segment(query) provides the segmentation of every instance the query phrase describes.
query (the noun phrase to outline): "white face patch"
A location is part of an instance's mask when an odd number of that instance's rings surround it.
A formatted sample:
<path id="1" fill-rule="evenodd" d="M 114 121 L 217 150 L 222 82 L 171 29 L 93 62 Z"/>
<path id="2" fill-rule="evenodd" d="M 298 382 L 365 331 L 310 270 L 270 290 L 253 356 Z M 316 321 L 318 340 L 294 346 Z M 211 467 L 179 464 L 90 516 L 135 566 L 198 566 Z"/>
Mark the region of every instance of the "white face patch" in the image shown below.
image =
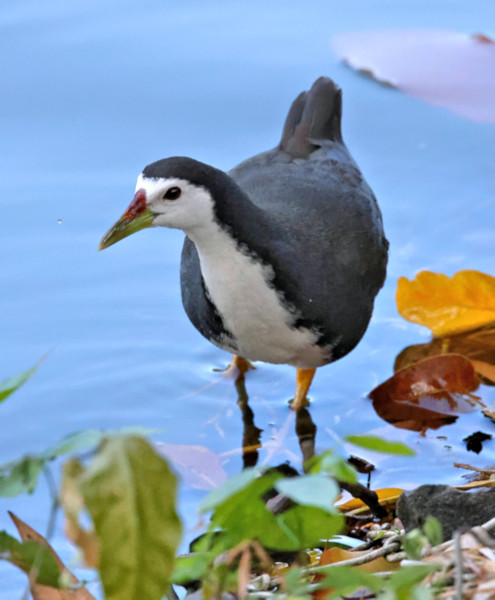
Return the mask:
<path id="1" fill-rule="evenodd" d="M 146 192 L 146 205 L 154 214 L 153 226 L 161 226 L 182 229 L 187 235 L 192 235 L 195 230 L 214 220 L 213 205 L 212 197 L 206 189 L 179 178 L 147 178 L 140 174 L 137 180 L 136 192 L 141 189 Z M 180 189 L 180 196 L 174 200 L 163 198 L 168 190 L 176 187 Z"/>

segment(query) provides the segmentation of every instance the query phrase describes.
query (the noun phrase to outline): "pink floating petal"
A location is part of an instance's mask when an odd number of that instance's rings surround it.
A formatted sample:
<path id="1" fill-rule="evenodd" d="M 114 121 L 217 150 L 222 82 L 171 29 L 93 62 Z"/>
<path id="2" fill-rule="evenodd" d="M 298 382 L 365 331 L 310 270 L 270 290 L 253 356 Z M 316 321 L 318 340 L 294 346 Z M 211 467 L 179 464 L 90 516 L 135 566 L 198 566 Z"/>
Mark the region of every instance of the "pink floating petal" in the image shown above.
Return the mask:
<path id="1" fill-rule="evenodd" d="M 155 446 L 158 452 L 167 458 L 172 464 L 178 472 L 181 477 L 182 481 L 185 485 L 196 489 L 211 490 L 219 486 L 227 479 L 227 475 L 221 464 L 219 456 L 209 449 L 203 446 L 195 445 L 180 445 L 164 443 L 157 443 Z"/>
<path id="2" fill-rule="evenodd" d="M 335 50 L 345 63 L 355 69 L 371 76 L 380 82 L 397 88 L 407 94 L 435 105 L 446 107 L 459 115 L 477 122 L 495 123 L 495 42 L 483 34 L 468 35 L 455 32 L 439 30 L 392 30 L 342 34 L 334 37 L 332 43 Z"/>

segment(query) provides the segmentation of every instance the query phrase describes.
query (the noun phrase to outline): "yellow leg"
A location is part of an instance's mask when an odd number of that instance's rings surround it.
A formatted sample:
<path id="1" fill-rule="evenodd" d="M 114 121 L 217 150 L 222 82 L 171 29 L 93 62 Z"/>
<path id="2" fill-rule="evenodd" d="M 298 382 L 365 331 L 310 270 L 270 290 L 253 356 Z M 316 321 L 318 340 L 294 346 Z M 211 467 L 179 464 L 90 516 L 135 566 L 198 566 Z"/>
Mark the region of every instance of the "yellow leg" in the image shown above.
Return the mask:
<path id="1" fill-rule="evenodd" d="M 251 370 L 257 369 L 250 361 L 244 358 L 237 355 L 233 355 L 231 362 L 227 368 L 218 371 L 224 372 L 225 376 L 230 377 L 243 377 L 245 373 Z"/>
<path id="2" fill-rule="evenodd" d="M 291 410 L 298 411 L 309 404 L 306 397 L 313 379 L 316 369 L 297 369 L 296 388 L 295 396 L 291 403 Z"/>

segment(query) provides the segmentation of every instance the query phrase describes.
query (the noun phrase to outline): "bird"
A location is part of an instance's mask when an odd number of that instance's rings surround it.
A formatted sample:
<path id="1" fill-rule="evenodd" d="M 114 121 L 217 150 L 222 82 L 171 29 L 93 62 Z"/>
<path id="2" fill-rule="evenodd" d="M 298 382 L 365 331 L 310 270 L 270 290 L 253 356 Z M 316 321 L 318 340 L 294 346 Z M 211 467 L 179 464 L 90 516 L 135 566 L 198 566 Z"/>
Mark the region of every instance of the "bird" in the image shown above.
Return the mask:
<path id="1" fill-rule="evenodd" d="M 375 298 L 385 279 L 389 244 L 384 233 L 382 216 L 376 198 L 344 143 L 341 131 L 342 90 L 331 78 L 320 77 L 294 100 L 286 118 L 280 143 L 274 148 L 249 158 L 227 172 L 188 157 L 174 156 L 150 163 L 138 176 L 133 200 L 121 218 L 104 235 L 99 246 L 101 250 L 142 229 L 155 226 L 181 229 L 185 234 L 180 266 L 182 302 L 187 316 L 198 331 L 213 344 L 234 355 L 232 364 L 249 365 L 251 361 L 293 365 L 297 369 L 295 394 L 290 407 L 297 412 L 308 404 L 307 395 L 316 369 L 342 358 L 356 346 L 364 334 L 371 318 Z"/>

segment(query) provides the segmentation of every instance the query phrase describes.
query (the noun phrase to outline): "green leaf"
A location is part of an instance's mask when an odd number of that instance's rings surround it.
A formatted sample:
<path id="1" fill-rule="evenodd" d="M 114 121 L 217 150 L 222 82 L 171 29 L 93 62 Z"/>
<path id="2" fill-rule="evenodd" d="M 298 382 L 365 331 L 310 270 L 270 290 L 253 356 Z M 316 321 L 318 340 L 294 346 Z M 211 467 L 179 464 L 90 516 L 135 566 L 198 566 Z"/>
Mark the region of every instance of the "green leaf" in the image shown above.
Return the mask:
<path id="1" fill-rule="evenodd" d="M 17 460 L 0 466 L 0 492 L 0 496 L 7 497 L 13 497 L 25 493 L 32 493 L 36 487 L 39 476 L 45 462 L 36 456 L 29 456 L 29 455 Z"/>
<path id="2" fill-rule="evenodd" d="M 39 454 L 40 457 L 44 460 L 51 460 L 65 454 L 80 452 L 89 450 L 98 446 L 102 441 L 106 435 L 104 431 L 93 429 L 85 430 L 74 432 L 65 436 L 54 445 Z"/>
<path id="3" fill-rule="evenodd" d="M 287 595 L 287 597 L 293 599 L 312 598 L 311 591 L 311 587 L 307 578 L 302 569 L 294 566 L 292 566 L 284 575 L 283 579 L 284 581 L 284 591 Z M 277 598 L 276 594 L 273 598 Z"/>
<path id="4" fill-rule="evenodd" d="M 342 531 L 344 524 L 344 519 L 341 514 L 328 512 L 319 508 L 308 506 L 296 506 L 275 517 L 277 529 L 263 531 L 259 539 L 270 548 L 294 550 L 317 546 L 321 540 L 327 540 Z M 286 536 L 279 535 L 283 532 Z"/>
<path id="5" fill-rule="evenodd" d="M 418 595 L 414 593 L 414 588 L 419 584 L 431 573 L 441 568 L 441 565 L 419 565 L 415 566 L 404 567 L 390 575 L 387 583 L 387 587 L 394 592 L 396 600 L 411 600 L 418 597 Z"/>
<path id="6" fill-rule="evenodd" d="M 39 363 L 31 368 L 17 375 L 7 378 L 0 382 L 0 403 L 2 402 L 15 391 L 20 387 L 34 374 L 38 367 Z"/>
<path id="7" fill-rule="evenodd" d="M 261 473 L 260 469 L 248 468 L 228 479 L 225 483 L 211 491 L 203 500 L 199 507 L 199 512 L 204 513 L 212 511 L 230 497 L 245 488 L 255 479 L 260 477 Z"/>
<path id="8" fill-rule="evenodd" d="M 181 537 L 181 525 L 175 509 L 176 493 L 176 478 L 165 460 L 158 455 L 147 441 L 135 436 L 109 437 L 100 448 L 94 460 L 86 469 L 79 480 L 80 488 L 100 542 L 100 573 L 106 600 L 160 600 L 168 590 L 174 564 L 175 552 Z"/>
<path id="9" fill-rule="evenodd" d="M 340 490 L 336 483 L 327 477 L 319 475 L 307 475 L 305 476 L 280 479 L 275 484 L 275 488 L 282 493 L 298 504 L 317 507 L 330 512 L 337 512 L 333 504 L 334 500 L 338 497 Z"/>
<path id="10" fill-rule="evenodd" d="M 406 445 L 400 442 L 389 442 L 378 437 L 374 436 L 365 436 L 352 435 L 345 438 L 346 440 L 355 445 L 378 452 L 401 455 L 414 456 L 415 452 Z"/>
<path id="11" fill-rule="evenodd" d="M 360 589 L 368 589 L 377 595 L 384 587 L 384 583 L 383 579 L 379 577 L 358 569 L 346 566 L 340 566 L 337 564 L 328 571 L 327 569 L 325 579 L 318 583 L 318 589 L 324 589 L 333 588 L 334 590 L 327 598 L 328 600 L 344 596 L 348 596 Z"/>
<path id="12" fill-rule="evenodd" d="M 38 583 L 56 588 L 59 588 L 60 569 L 53 555 L 50 550 L 34 540 L 21 542 L 4 531 L 0 531 L 0 558 L 13 564 L 22 570 L 27 574 L 37 573 L 35 580 Z"/>
<path id="13" fill-rule="evenodd" d="M 307 465 L 311 473 L 327 472 L 337 479 L 341 481 L 352 483 L 356 483 L 358 479 L 355 469 L 342 457 L 331 450 L 327 450 L 321 454 L 313 457 L 308 461 Z"/>
<path id="14" fill-rule="evenodd" d="M 341 530 L 344 518 L 326 501 L 326 510 L 313 506 L 295 505 L 279 515 L 274 515 L 266 506 L 264 497 L 267 492 L 283 480 L 280 473 L 270 472 L 253 480 L 231 496 L 227 496 L 222 503 L 218 505 L 212 516 L 211 527 L 223 530 L 216 540 L 215 549 L 220 552 L 232 547 L 244 540 L 256 539 L 263 545 L 272 549 L 291 551 L 313 546 L 323 539 L 329 538 Z M 327 488 L 328 493 L 334 489 Z M 301 496 L 300 488 L 297 495 Z"/>
<path id="15" fill-rule="evenodd" d="M 443 530 L 442 525 L 439 520 L 432 516 L 428 515 L 425 522 L 423 526 L 423 530 L 430 543 L 434 546 L 441 544 L 443 540 Z"/>
<path id="16" fill-rule="evenodd" d="M 427 541 L 419 529 L 413 529 L 404 536 L 403 543 L 403 548 L 406 553 L 408 557 L 414 560 L 419 560 L 421 557 L 421 552 Z"/>
<path id="17" fill-rule="evenodd" d="M 185 556 L 177 557 L 171 579 L 172 583 L 179 585 L 185 585 L 189 583 L 203 579 L 213 563 L 216 557 L 214 553 L 208 552 L 200 552 Z"/>

